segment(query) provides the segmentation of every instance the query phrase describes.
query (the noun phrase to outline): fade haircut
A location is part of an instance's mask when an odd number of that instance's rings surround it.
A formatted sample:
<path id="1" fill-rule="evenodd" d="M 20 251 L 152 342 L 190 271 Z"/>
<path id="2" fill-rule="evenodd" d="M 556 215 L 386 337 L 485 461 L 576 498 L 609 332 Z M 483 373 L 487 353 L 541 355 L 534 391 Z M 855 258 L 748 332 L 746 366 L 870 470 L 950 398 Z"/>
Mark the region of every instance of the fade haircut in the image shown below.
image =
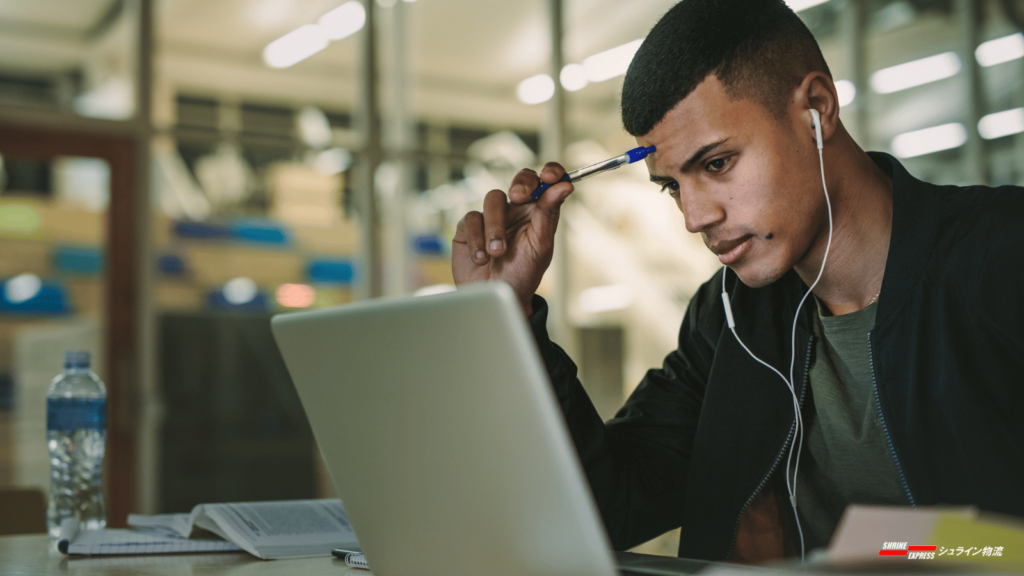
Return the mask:
<path id="1" fill-rule="evenodd" d="M 624 82 L 621 104 L 624 128 L 633 136 L 641 136 L 650 132 L 675 105 L 684 99 L 711 74 L 721 81 L 728 96 L 733 99 L 753 98 L 761 103 L 777 118 L 784 116 L 790 94 L 811 71 L 831 74 L 814 37 L 797 15 L 781 0 L 682 0 L 665 14 L 652 29 L 637 52 L 628 69 Z"/>

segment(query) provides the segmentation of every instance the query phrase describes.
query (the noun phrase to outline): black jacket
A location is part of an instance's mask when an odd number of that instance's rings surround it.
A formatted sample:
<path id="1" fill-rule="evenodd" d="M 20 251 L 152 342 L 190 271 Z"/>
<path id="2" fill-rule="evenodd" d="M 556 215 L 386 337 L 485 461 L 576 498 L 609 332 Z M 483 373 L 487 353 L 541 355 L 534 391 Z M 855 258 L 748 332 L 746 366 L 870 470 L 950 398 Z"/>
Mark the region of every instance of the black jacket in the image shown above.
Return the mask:
<path id="1" fill-rule="evenodd" d="M 1024 227 L 1024 188 L 938 186 L 918 181 L 889 155 L 872 153 L 872 158 L 893 179 L 893 219 L 891 240 L 875 325 L 869 336 L 873 373 L 884 432 L 908 498 L 913 505 L 974 504 L 982 509 L 1024 516 Z M 680 556 L 723 561 L 733 553 L 741 517 L 762 489 L 776 488 L 794 426 L 792 397 L 780 378 L 745 354 L 725 324 L 719 271 L 693 296 L 681 326 L 677 349 L 666 357 L 662 368 L 650 370 L 615 418 L 603 424 L 576 377 L 576 366 L 545 334 L 546 306 L 538 296 L 531 325 L 614 547 L 623 550 L 681 525 Z M 790 359 L 790 333 L 795 309 L 806 287 L 792 270 L 773 285 L 751 290 L 730 273 L 726 280 L 740 336 L 762 358 L 786 374 Z M 803 306 L 797 329 L 796 391 L 802 402 L 813 346 L 810 329 L 814 306 Z M 792 522 L 791 509 L 779 523 Z"/>

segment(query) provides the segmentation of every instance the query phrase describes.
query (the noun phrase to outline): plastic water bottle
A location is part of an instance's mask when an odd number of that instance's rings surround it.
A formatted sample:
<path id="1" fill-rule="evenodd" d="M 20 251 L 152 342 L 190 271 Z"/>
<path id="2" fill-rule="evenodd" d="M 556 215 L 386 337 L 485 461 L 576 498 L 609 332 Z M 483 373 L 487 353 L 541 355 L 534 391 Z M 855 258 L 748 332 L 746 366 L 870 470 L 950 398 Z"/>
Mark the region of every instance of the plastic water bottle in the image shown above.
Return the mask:
<path id="1" fill-rule="evenodd" d="M 106 389 L 103 383 L 90 369 L 90 357 L 88 351 L 70 350 L 65 353 L 65 372 L 54 379 L 47 391 L 47 431 L 51 470 L 50 494 L 47 516 L 48 530 L 52 538 L 58 537 L 62 520 L 73 517 L 80 521 L 82 529 L 98 529 L 106 526 L 104 501 L 102 491 L 102 466 L 105 450 L 106 426 Z"/>

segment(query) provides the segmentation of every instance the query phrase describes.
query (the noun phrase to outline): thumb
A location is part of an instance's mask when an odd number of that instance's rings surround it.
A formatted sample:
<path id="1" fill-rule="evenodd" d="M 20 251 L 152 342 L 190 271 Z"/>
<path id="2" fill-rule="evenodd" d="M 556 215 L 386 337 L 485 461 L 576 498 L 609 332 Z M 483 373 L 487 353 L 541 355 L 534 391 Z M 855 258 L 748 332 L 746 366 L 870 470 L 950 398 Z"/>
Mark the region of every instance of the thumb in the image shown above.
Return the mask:
<path id="1" fill-rule="evenodd" d="M 537 203 L 532 215 L 532 222 L 542 237 L 550 237 L 554 235 L 558 220 L 561 206 L 574 190 L 573 185 L 569 182 L 558 182 L 545 191 Z"/>

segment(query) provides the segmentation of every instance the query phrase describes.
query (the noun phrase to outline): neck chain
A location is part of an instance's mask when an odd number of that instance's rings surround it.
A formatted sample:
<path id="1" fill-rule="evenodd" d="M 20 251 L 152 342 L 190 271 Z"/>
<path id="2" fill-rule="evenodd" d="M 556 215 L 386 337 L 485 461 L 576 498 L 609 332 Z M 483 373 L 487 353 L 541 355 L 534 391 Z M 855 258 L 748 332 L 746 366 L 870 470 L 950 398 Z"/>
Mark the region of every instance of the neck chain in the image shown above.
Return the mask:
<path id="1" fill-rule="evenodd" d="M 869 301 L 868 306 L 876 302 L 880 295 L 880 289 L 879 292 Z"/>

